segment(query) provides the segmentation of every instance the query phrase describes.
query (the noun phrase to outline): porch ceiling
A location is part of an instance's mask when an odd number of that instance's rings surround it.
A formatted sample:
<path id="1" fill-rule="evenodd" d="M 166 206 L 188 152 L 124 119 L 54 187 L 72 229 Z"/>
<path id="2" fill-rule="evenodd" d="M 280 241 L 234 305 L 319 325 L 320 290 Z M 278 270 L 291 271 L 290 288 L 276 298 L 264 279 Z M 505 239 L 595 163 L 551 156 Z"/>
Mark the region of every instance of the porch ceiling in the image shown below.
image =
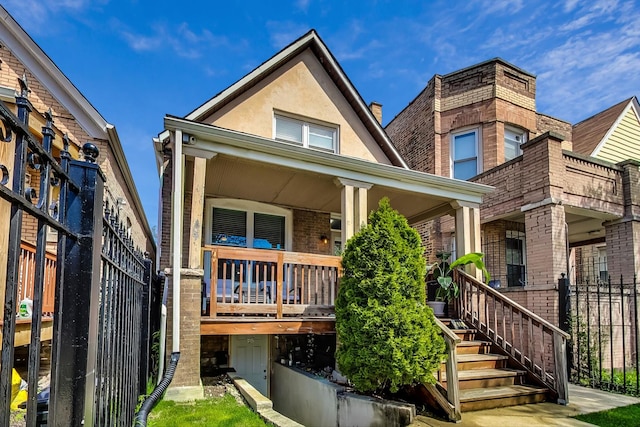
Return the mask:
<path id="1" fill-rule="evenodd" d="M 372 185 L 368 197 L 368 210 L 375 209 L 380 198 L 388 196 L 393 207 L 407 217 L 416 217 L 422 220 L 439 216 L 451 210 L 451 203 L 455 202 L 460 205 L 479 206 L 483 195 L 494 190 L 491 186 L 453 179 L 302 147 L 261 137 L 175 117 L 167 116 L 165 120 L 165 128 L 170 131 L 180 130 L 184 133 L 183 153 L 187 156 L 208 158 L 205 193 L 209 196 L 230 197 L 305 209 L 332 212 L 341 212 L 341 187 L 335 183 L 336 178 L 360 182 Z M 191 188 L 190 182 L 185 182 L 185 188 Z"/>
<path id="2" fill-rule="evenodd" d="M 226 155 L 219 155 L 207 161 L 207 168 L 205 192 L 207 196 L 225 197 L 249 200 L 295 208 L 327 212 L 341 212 L 341 189 L 336 180 L 335 175 L 325 174 L 255 161 Z M 374 185 L 368 192 L 368 211 L 375 209 L 380 199 L 385 196 L 389 198 L 393 207 L 407 217 L 415 216 L 425 212 L 435 210 L 444 205 L 448 205 L 451 199 L 437 196 L 413 193 L 386 186 Z"/>
<path id="3" fill-rule="evenodd" d="M 587 242 L 599 239 L 605 238 L 605 231 L 604 222 L 612 220 L 619 219 L 619 216 L 604 212 L 591 210 L 568 205 L 565 205 L 565 221 L 568 226 L 568 239 L 570 244 L 574 244 L 582 242 Z M 521 212 L 510 214 L 499 218 L 492 218 L 492 222 L 498 219 L 521 223 L 525 223 L 525 215 Z"/>

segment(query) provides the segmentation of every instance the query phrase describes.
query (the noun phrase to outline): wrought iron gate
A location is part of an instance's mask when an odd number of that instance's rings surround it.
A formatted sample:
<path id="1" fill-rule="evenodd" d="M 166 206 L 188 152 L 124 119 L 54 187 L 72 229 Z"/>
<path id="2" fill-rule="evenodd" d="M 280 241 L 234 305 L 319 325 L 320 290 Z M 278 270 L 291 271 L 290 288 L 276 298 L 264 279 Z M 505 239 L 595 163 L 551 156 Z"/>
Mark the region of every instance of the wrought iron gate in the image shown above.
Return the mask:
<path id="1" fill-rule="evenodd" d="M 561 312 L 560 320 L 572 335 L 569 348 L 570 372 L 570 381 L 581 385 L 633 395 L 640 396 L 640 337 L 639 330 L 640 322 L 639 285 L 635 276 L 626 280 L 622 277 L 615 280 L 608 276 L 605 280 L 585 280 L 571 285 L 565 277 L 559 281 L 561 300 Z"/>
<path id="2" fill-rule="evenodd" d="M 0 425 L 9 425 L 16 322 L 20 302 L 17 291 L 21 280 L 20 265 L 23 218 L 25 214 L 36 223 L 35 259 L 27 381 L 26 424 L 33 427 L 38 422 L 37 389 L 39 376 L 44 286 L 51 286 L 52 279 L 45 280 L 48 229 L 57 233 L 52 345 L 50 399 L 48 403 L 48 420 L 50 426 L 131 425 L 138 396 L 144 393 L 150 376 L 151 342 L 157 324 L 150 313 L 156 313 L 159 300 L 153 287 L 152 264 L 135 246 L 118 219 L 103 201 L 104 176 L 96 162 L 99 152 L 96 146 L 88 143 L 83 146 L 84 161 L 70 159 L 68 140 L 65 135 L 59 163 L 54 157 L 52 147 L 55 135 L 51 113 L 46 114 L 46 124 L 42 129 L 42 143 L 29 132 L 29 117 L 32 107 L 27 97 L 29 90 L 25 76 L 19 80 L 21 91 L 16 97 L 17 117 L 0 101 L 0 144 L 16 144 L 13 160 L 0 165 L 0 208 L 10 206 L 7 271 L 4 293 L 0 379 Z M 26 178 L 28 170 L 40 180 L 34 189 Z"/>

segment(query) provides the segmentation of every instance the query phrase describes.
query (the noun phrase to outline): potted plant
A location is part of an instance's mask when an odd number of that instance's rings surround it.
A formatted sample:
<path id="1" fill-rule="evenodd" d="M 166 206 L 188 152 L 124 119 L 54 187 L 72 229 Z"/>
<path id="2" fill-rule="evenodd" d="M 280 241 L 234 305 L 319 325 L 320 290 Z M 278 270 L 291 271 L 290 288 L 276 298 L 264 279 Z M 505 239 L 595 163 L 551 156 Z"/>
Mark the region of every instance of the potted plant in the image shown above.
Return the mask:
<path id="1" fill-rule="evenodd" d="M 443 316 L 445 306 L 453 299 L 459 297 L 459 286 L 453 279 L 453 271 L 457 268 L 472 264 L 482 271 L 486 282 L 490 281 L 490 276 L 485 267 L 483 260 L 484 254 L 476 252 L 466 254 L 449 263 L 451 252 L 440 251 L 435 254 L 438 261 L 431 265 L 427 265 L 427 271 L 431 273 L 434 282 L 438 286 L 435 297 L 435 301 L 429 301 L 428 304 L 434 310 L 434 314 L 439 317 Z"/>

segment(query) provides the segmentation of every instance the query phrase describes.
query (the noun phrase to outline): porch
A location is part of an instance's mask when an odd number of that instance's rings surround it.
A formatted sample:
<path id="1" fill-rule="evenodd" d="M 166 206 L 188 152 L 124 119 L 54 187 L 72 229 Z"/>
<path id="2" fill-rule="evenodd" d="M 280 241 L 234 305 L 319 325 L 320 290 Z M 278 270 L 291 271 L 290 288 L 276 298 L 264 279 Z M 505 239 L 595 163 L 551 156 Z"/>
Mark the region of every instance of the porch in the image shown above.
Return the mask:
<path id="1" fill-rule="evenodd" d="M 170 297 L 168 304 L 169 313 L 179 307 L 170 317 L 171 331 L 168 337 L 170 347 L 181 348 L 181 361 L 171 386 L 199 394 L 200 349 L 202 336 L 219 336 L 228 340 L 230 362 L 237 370 L 253 336 L 316 334 L 335 334 L 334 306 L 341 274 L 339 253 L 351 237 L 366 225 L 369 214 L 384 196 L 412 225 L 450 214 L 455 218 L 457 250 L 459 254 L 480 250 L 479 203 L 491 187 L 431 175 L 394 166 L 302 147 L 260 136 L 246 134 L 174 117 L 165 117 L 166 130 L 156 142 L 162 161 L 162 199 L 163 247 L 160 264 L 166 269 Z M 242 341 L 242 348 L 233 349 L 233 344 Z M 265 347 L 260 354 L 270 354 Z"/>
<path id="2" fill-rule="evenodd" d="M 54 305 L 55 299 L 55 282 L 57 262 L 56 254 L 48 251 L 45 254 L 44 283 L 42 301 L 42 322 L 40 336 L 40 341 L 50 341 L 52 338 Z M 33 301 L 34 297 L 34 289 L 36 266 L 36 247 L 31 243 L 22 240 L 20 247 L 18 278 L 17 301 L 19 302 L 27 299 Z M 14 347 L 24 346 L 29 344 L 31 340 L 31 331 L 32 317 L 22 317 L 18 311 L 17 316 L 14 343 Z M 0 319 L 0 343 L 2 340 L 2 327 L 3 323 Z"/>
<path id="3" fill-rule="evenodd" d="M 202 308 L 201 331 L 202 335 L 233 334 L 274 334 L 329 333 L 335 332 L 334 306 L 338 291 L 339 280 L 342 274 L 340 256 L 334 256 L 272 250 L 205 245 L 202 250 L 204 276 L 202 282 Z"/>

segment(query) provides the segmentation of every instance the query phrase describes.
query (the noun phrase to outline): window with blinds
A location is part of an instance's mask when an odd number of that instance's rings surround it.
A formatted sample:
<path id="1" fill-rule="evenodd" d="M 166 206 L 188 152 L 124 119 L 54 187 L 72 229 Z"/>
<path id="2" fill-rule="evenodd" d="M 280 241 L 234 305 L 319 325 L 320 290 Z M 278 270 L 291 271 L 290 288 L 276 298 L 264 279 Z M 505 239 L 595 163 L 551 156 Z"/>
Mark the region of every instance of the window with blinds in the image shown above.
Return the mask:
<path id="1" fill-rule="evenodd" d="M 213 208 L 212 241 L 215 244 L 247 247 L 247 213 L 243 211 L 220 208 Z"/>
<path id="2" fill-rule="evenodd" d="M 337 142 L 337 129 L 333 127 L 325 126 L 317 124 L 278 115 L 275 115 L 275 139 L 300 144 L 305 147 L 309 147 L 327 151 L 336 152 Z"/>
<path id="3" fill-rule="evenodd" d="M 285 245 L 285 218 L 282 216 L 258 213 L 254 213 L 254 226 L 253 247 L 263 249 L 284 249 Z"/>
<path id="4" fill-rule="evenodd" d="M 213 208 L 213 215 L 211 239 L 212 244 L 245 247 L 251 247 L 261 249 L 272 249 L 285 250 L 285 216 L 248 211 L 222 208 Z"/>

